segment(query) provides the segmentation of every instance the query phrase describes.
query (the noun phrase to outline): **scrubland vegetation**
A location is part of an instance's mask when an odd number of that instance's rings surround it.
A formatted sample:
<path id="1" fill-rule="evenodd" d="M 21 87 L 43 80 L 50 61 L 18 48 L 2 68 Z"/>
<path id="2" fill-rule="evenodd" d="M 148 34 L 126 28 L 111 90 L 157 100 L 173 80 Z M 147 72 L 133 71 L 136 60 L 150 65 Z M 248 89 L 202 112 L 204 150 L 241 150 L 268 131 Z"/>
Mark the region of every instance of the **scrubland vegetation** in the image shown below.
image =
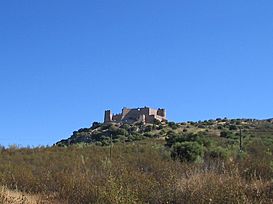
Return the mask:
<path id="1" fill-rule="evenodd" d="M 74 132 L 72 138 L 52 147 L 20 148 L 13 146 L 9 148 L 0 148 L 0 185 L 7 189 L 40 196 L 38 203 L 105 203 L 273 203 L 273 126 L 271 121 L 225 120 L 220 119 L 212 121 L 158 124 L 152 125 L 110 125 L 96 124 L 89 128 Z M 0 203 L 5 203 L 5 193 L 0 191 Z M 242 133 L 242 149 L 239 148 L 240 128 Z M 83 143 L 84 135 L 88 136 L 89 143 Z M 92 138 L 93 133 L 97 138 Z"/>

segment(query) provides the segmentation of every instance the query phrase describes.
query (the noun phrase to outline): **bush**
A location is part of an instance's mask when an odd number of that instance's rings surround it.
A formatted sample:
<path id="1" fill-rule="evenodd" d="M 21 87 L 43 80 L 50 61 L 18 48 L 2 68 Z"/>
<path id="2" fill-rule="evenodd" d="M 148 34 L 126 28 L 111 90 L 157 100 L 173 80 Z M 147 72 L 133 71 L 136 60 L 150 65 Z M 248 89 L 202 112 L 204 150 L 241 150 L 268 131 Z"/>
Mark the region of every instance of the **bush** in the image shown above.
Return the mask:
<path id="1" fill-rule="evenodd" d="M 143 137 L 144 136 L 150 138 L 151 138 L 155 135 L 149 132 L 148 133 L 144 133 Z"/>
<path id="2" fill-rule="evenodd" d="M 217 159 L 215 158 L 220 159 L 224 159 L 224 160 L 228 158 L 229 153 L 228 150 L 222 147 L 218 146 L 218 147 L 211 148 L 208 152 L 209 157 L 212 158 Z"/>
<path id="3" fill-rule="evenodd" d="M 172 158 L 177 159 L 178 159 L 181 161 L 194 162 L 199 161 L 203 158 L 204 152 L 204 148 L 199 143 L 195 142 L 189 142 L 185 141 L 187 142 L 176 143 L 172 146 L 171 153 Z"/>
<path id="4" fill-rule="evenodd" d="M 229 128 L 229 130 L 237 130 L 237 126 L 235 125 L 230 125 Z"/>
<path id="5" fill-rule="evenodd" d="M 155 119 L 154 120 L 154 124 L 156 125 L 160 125 L 161 123 L 159 120 Z"/>
<path id="6" fill-rule="evenodd" d="M 168 122 L 168 126 L 173 129 L 176 129 L 180 126 L 174 122 Z"/>
<path id="7" fill-rule="evenodd" d="M 220 133 L 220 137 L 227 138 L 231 138 L 233 136 L 232 132 L 228 131 L 221 131 Z"/>
<path id="8" fill-rule="evenodd" d="M 101 126 L 101 123 L 97 122 L 93 122 L 92 125 L 92 127 L 90 128 L 95 129 Z"/>
<path id="9" fill-rule="evenodd" d="M 166 139 L 166 146 L 170 147 L 176 143 L 179 142 L 185 142 L 187 141 L 192 142 L 196 142 L 200 144 L 201 145 L 208 147 L 211 145 L 211 141 L 208 137 L 207 133 L 203 132 L 197 133 L 187 133 L 177 134 L 173 132 L 169 132 L 171 133 L 168 133 L 168 137 Z"/>

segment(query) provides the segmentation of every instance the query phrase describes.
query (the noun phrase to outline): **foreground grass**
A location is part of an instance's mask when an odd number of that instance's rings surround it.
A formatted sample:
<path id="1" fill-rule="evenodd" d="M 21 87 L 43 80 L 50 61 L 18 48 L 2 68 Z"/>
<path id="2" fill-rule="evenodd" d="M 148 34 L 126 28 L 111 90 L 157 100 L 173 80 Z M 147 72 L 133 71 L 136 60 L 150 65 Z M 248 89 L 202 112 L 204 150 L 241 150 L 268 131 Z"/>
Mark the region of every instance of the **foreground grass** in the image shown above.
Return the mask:
<path id="1" fill-rule="evenodd" d="M 47 197 L 52 200 L 57 200 L 61 203 L 273 203 L 273 188 L 271 160 L 264 155 L 257 155 L 260 157 L 231 158 L 226 161 L 208 159 L 201 163 L 183 163 L 171 160 L 169 153 L 162 145 L 154 141 L 143 141 L 141 142 L 127 145 L 121 144 L 113 146 L 110 153 L 110 148 L 94 146 L 79 147 L 73 146 L 65 148 L 56 147 L 50 148 L 23 148 L 19 149 L 13 148 L 2 150 L 0 154 L 0 185 L 5 186 L 9 189 Z M 4 203 L 4 193 L 0 193 L 0 202 Z"/>

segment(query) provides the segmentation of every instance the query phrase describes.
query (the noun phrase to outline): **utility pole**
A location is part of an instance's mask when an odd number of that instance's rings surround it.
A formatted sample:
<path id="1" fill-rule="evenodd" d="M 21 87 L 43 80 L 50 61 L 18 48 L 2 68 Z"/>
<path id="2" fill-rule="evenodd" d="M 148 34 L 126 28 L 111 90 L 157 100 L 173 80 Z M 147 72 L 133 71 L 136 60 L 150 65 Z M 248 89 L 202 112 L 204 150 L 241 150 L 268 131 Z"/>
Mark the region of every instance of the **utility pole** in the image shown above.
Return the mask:
<path id="1" fill-rule="evenodd" d="M 110 136 L 110 160 L 111 162 L 112 154 L 112 133 Z"/>
<path id="2" fill-rule="evenodd" d="M 240 152 L 242 152 L 242 131 L 241 127 L 239 127 L 240 129 L 240 140 L 239 138 L 240 146 Z"/>

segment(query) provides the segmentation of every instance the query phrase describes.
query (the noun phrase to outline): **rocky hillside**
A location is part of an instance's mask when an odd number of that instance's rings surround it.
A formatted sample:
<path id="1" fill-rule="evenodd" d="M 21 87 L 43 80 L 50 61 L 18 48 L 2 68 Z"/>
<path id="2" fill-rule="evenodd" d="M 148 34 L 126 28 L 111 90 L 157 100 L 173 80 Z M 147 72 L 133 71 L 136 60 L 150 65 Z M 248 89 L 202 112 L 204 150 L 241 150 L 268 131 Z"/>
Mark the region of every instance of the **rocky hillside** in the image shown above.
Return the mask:
<path id="1" fill-rule="evenodd" d="M 167 122 L 165 123 L 155 122 L 155 124 L 144 124 L 140 123 L 130 124 L 115 123 L 109 124 L 94 122 L 90 128 L 82 128 L 76 131 L 67 139 L 62 140 L 56 143 L 57 146 L 67 146 L 75 144 L 94 144 L 103 146 L 115 143 L 124 143 L 151 138 L 159 140 L 163 140 L 167 138 L 191 133 L 194 134 L 205 135 L 216 140 L 220 140 L 224 142 L 234 143 L 238 143 L 240 134 L 241 134 L 244 141 L 247 141 L 255 136 L 265 137 L 269 140 L 273 139 L 272 135 L 273 133 L 273 119 L 264 120 L 246 119 L 229 119 L 225 118 L 223 119 L 219 118 L 214 120 L 209 120 L 194 122 L 190 121 L 181 123 Z"/>

